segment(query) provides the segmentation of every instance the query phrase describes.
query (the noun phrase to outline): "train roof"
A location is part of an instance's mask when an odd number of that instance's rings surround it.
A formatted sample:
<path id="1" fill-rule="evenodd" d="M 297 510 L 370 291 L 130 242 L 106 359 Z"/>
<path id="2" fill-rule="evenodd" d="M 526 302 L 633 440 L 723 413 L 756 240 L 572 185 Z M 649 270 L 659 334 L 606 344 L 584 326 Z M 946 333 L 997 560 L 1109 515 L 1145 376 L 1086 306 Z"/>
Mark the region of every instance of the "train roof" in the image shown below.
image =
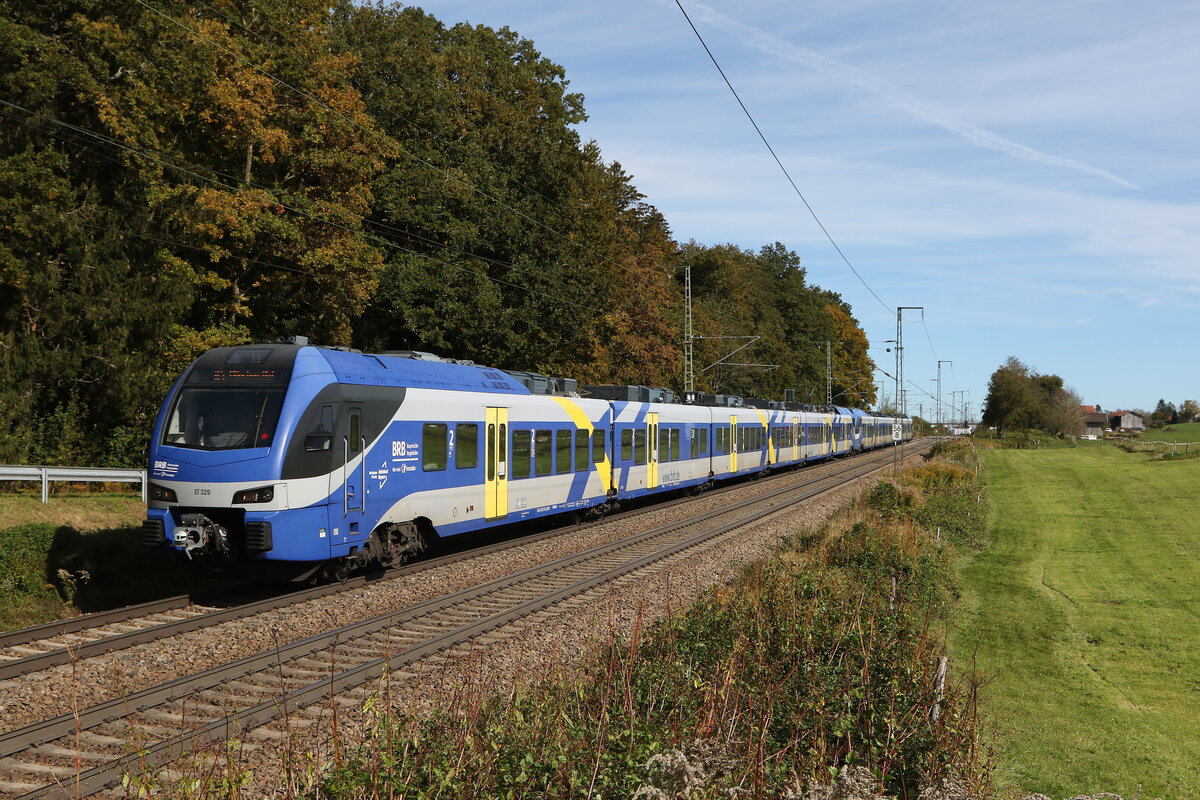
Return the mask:
<path id="1" fill-rule="evenodd" d="M 220 383 L 228 385 L 262 385 L 266 382 L 285 383 L 290 379 L 330 372 L 336 382 L 346 384 L 527 395 L 531 392 L 518 380 L 500 370 L 472 364 L 422 358 L 408 355 L 368 354 L 348 350 L 291 344 L 266 343 L 213 349 L 200 356 L 190 368 L 187 380 L 193 383 Z"/>

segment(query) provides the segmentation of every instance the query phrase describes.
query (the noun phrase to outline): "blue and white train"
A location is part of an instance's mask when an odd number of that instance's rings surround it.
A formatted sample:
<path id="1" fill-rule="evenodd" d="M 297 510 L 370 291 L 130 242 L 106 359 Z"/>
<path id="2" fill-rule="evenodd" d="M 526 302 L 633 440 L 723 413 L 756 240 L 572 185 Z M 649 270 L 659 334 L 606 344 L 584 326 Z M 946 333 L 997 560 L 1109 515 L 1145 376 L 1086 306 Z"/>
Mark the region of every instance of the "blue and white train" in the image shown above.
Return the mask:
<path id="1" fill-rule="evenodd" d="M 532 392 L 514 373 L 419 355 L 377 355 L 297 344 L 283 343 L 217 348 L 201 356 L 174 385 L 158 414 L 150 447 L 150 503 L 142 534 L 147 545 L 174 547 L 192 557 L 250 567 L 256 574 L 300 578 L 320 570 L 337 579 L 357 567 L 394 564 L 422 552 L 439 539 L 550 515 L 599 516 L 627 500 L 834 457 L 911 439 L 912 421 L 840 408 L 810 410 L 774 403 L 767 408 L 602 399 Z"/>

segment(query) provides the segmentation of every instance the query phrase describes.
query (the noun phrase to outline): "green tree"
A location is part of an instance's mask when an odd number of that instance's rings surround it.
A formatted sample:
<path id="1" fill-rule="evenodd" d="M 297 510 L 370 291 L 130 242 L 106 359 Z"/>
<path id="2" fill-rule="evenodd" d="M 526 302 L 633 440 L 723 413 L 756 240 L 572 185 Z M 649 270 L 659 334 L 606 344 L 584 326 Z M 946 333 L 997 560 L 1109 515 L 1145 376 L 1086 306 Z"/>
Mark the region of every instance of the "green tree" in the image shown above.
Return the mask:
<path id="1" fill-rule="evenodd" d="M 1044 391 L 1037 381 L 1037 377 L 1024 363 L 1011 355 L 991 376 L 981 419 L 985 425 L 994 426 L 1001 435 L 1007 430 L 1033 428 L 1040 428 L 1044 415 Z"/>

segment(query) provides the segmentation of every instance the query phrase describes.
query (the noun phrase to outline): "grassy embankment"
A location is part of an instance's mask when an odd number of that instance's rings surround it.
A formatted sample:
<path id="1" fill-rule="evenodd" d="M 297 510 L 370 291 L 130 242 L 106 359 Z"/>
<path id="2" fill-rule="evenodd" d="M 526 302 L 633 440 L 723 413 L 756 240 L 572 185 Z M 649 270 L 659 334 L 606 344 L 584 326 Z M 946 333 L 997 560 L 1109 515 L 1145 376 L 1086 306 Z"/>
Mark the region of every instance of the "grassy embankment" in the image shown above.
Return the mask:
<path id="1" fill-rule="evenodd" d="M 1143 797 L 1200 797 L 1200 595 L 1200 507 L 1196 503 L 1200 461 L 1168 461 L 1106 447 L 986 452 L 985 461 L 993 509 L 989 548 L 962 569 L 963 597 L 952 646 L 962 661 L 978 646 L 978 670 L 987 684 L 981 704 L 986 718 L 995 719 L 1003 743 L 998 780 L 1055 797 L 1102 790 Z"/>
<path id="2" fill-rule="evenodd" d="M 379 717 L 373 738 L 357 748 L 343 742 L 343 766 L 325 777 L 322 798 L 426 798 L 456 796 L 542 798 L 609 797 L 766 797 L 798 796 L 800 786 L 825 781 L 849 764 L 870 769 L 891 794 L 915 799 L 923 787 L 952 772 L 979 789 L 988 781 L 976 741 L 972 687 L 952 680 L 939 705 L 937 672 L 942 651 L 941 625 L 954 593 L 952 562 L 961 549 L 982 541 L 984 515 L 973 471 L 952 463 L 933 463 L 879 485 L 853 509 L 820 527 L 801 531 L 772 560 L 747 568 L 735 585 L 716 589 L 694 607 L 628 641 L 612 641 L 584 660 L 579 672 L 500 696 L 463 696 L 456 707 L 424 719 L 396 717 L 373 699 L 367 709 Z"/>
<path id="3" fill-rule="evenodd" d="M 137 494 L 79 492 L 68 495 L 52 495 L 49 504 L 42 504 L 37 493 L 0 494 L 0 631 L 176 594 L 189 589 L 193 582 L 180 562 L 142 547 L 139 526 L 146 509 Z"/>
<path id="4" fill-rule="evenodd" d="M 1200 421 L 1191 423 L 1183 423 L 1167 426 L 1161 429 L 1151 429 L 1146 431 L 1141 435 L 1143 439 L 1185 443 L 1190 442 L 1200 442 Z"/>

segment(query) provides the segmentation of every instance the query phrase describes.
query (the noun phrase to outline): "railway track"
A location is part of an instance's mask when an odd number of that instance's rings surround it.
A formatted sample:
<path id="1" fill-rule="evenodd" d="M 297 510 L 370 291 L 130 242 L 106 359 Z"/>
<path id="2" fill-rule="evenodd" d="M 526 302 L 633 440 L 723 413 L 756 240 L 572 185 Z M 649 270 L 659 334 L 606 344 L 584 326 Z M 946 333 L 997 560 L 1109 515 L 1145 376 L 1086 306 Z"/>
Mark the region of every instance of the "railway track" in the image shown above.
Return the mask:
<path id="1" fill-rule="evenodd" d="M 889 449 L 835 464 L 836 470 L 777 487 L 745 500 L 475 586 L 157 686 L 0 735 L 0 794 L 21 799 L 87 796 L 121 780 L 122 775 L 167 763 L 187 752 L 264 724 L 275 718 L 377 678 L 386 670 L 399 675 L 414 662 L 501 628 L 630 573 L 648 568 L 892 462 L 895 452 Z M 424 562 L 405 569 L 429 569 L 433 562 Z M 529 537 L 500 547 L 529 542 Z M 129 742 L 140 743 L 130 754 Z"/>
<path id="2" fill-rule="evenodd" d="M 458 544 L 451 553 L 371 575 L 356 576 L 345 581 L 281 593 L 248 584 L 231 587 L 224 595 L 212 593 L 195 601 L 186 594 L 0 633 L 0 681 L 213 626 L 362 587 L 374 581 L 414 574 L 466 559 L 479 557 L 561 534 L 564 529 L 558 528 L 467 549 Z M 622 514 L 622 520 L 688 502 L 690 497 L 682 497 Z M 745 483 L 736 483 L 713 490 L 710 497 L 743 489 Z M 808 472 L 789 471 L 770 477 L 767 481 L 785 481 Z M 601 523 L 591 522 L 572 528 L 578 530 Z M 829 466 L 828 461 L 816 466 Z"/>

